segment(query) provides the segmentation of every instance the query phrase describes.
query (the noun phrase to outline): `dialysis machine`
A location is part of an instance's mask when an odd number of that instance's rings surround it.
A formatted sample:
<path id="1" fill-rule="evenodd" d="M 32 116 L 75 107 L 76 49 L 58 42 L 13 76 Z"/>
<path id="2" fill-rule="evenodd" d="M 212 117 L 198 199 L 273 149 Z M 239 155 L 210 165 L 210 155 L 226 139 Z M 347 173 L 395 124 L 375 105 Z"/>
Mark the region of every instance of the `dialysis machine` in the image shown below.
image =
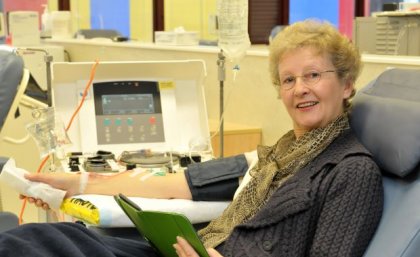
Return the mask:
<path id="1" fill-rule="evenodd" d="M 53 63 L 52 97 L 55 115 L 62 123 L 67 124 L 82 98 L 89 80 L 93 76 L 92 82 L 85 94 L 84 102 L 72 125 L 67 131 L 71 144 L 64 149 L 67 165 L 63 165 L 67 171 L 85 170 L 90 171 L 114 171 L 141 166 L 160 168 L 186 163 L 210 156 L 212 152 L 210 140 L 203 86 L 206 73 L 204 61 L 199 60 L 188 60 L 184 61 L 108 62 L 99 63 L 94 74 L 89 74 L 95 63 Z"/>
<path id="2" fill-rule="evenodd" d="M 53 108 L 44 109 L 47 114 L 53 111 L 53 123 L 34 122 L 31 127 L 41 153 L 57 157 L 54 162 L 50 162 L 50 167 L 58 168 L 66 172 L 83 171 L 104 173 L 110 175 L 127 170 L 132 170 L 131 176 L 140 183 L 152 176 L 164 176 L 169 172 L 181 172 L 189 163 L 203 161 L 212 158 L 212 152 L 203 85 L 206 74 L 205 65 L 202 60 L 176 60 L 172 61 L 116 62 L 58 62 L 52 64 L 52 96 Z M 133 226 L 130 221 L 114 201 L 112 196 L 94 195 L 79 195 L 72 197 L 65 213 L 77 218 L 86 219 L 80 216 L 79 208 L 95 209 L 95 220 L 92 224 L 102 227 L 110 227 Z M 193 222 L 198 223 L 208 221 L 218 216 L 229 202 L 199 202 L 182 199 L 151 199 L 135 197 L 131 199 L 146 209 L 177 212 L 185 215 Z M 49 138 L 60 138 L 52 141 L 59 143 L 49 144 Z M 41 131 L 46 132 L 43 138 Z M 76 109 L 80 110 L 74 115 Z"/>

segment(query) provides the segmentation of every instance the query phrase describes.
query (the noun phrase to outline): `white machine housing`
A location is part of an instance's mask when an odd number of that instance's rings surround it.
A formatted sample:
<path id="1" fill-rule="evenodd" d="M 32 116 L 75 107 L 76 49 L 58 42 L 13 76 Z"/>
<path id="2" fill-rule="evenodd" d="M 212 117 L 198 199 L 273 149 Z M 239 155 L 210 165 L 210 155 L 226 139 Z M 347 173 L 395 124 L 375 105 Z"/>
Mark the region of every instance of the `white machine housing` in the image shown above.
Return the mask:
<path id="1" fill-rule="evenodd" d="M 155 151 L 175 151 L 185 153 L 196 150 L 198 145 L 201 151 L 212 152 L 209 136 L 209 131 L 206 106 L 203 87 L 206 74 L 205 63 L 201 60 L 177 60 L 173 61 L 141 61 L 119 62 L 100 62 L 97 66 L 92 85 L 89 89 L 83 105 L 68 132 L 72 144 L 67 151 L 95 152 L 99 150 L 109 151 L 117 155 L 125 151 L 134 151 L 148 149 Z M 115 83 L 115 91 L 111 95 L 118 95 L 119 88 L 117 83 L 134 82 L 155 82 L 159 84 L 160 98 L 164 137 L 154 142 L 149 142 L 111 143 L 102 143 L 98 141 L 98 114 L 95 110 L 95 105 L 93 87 L 95 85 Z M 88 81 L 94 62 L 59 62 L 52 65 L 52 98 L 56 113 L 66 126 L 79 104 Z M 122 137 L 127 132 L 122 131 Z"/>

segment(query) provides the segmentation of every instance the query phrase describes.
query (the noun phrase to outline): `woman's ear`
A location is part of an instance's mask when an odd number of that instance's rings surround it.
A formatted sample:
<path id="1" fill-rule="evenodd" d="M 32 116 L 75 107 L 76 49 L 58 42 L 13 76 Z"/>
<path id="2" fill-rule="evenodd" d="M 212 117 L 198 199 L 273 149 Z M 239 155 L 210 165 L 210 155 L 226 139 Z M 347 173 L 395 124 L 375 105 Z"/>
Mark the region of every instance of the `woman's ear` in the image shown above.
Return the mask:
<path id="1" fill-rule="evenodd" d="M 354 97 L 355 92 L 354 83 L 349 81 L 347 82 L 345 82 L 343 95 L 343 99 L 348 99 L 352 97 L 353 95 Z"/>

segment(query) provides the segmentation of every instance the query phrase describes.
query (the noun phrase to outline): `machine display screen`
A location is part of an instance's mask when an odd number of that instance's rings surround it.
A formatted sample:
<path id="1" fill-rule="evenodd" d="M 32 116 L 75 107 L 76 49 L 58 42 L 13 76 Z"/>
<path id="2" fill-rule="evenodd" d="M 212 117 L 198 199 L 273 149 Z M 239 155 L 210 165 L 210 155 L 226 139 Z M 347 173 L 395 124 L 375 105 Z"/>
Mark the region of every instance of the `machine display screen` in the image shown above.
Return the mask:
<path id="1" fill-rule="evenodd" d="M 102 107 L 104 115 L 115 115 L 134 114 L 155 113 L 155 110 L 153 100 L 153 94 L 115 94 L 111 95 L 102 95 Z"/>

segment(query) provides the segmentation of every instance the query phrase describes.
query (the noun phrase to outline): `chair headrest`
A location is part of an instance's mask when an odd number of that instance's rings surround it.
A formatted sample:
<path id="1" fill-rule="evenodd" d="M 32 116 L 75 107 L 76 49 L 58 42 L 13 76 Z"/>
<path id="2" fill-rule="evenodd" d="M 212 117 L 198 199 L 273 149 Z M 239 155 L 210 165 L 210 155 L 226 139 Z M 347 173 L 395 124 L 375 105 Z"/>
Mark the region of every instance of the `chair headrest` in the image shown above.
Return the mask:
<path id="1" fill-rule="evenodd" d="M 350 123 L 357 136 L 363 145 L 372 153 L 375 160 L 381 169 L 386 172 L 402 177 L 407 175 L 416 168 L 420 161 L 420 70 L 398 69 L 385 70 L 381 75 L 358 92 L 354 98 L 353 103 L 353 107 L 350 117 Z"/>
<path id="2" fill-rule="evenodd" d="M 17 56 L 14 52 L 4 48 L 1 48 L 0 51 L 0 131 L 11 106 L 17 92 L 17 88 L 21 81 L 24 67 L 23 60 L 20 56 Z"/>

